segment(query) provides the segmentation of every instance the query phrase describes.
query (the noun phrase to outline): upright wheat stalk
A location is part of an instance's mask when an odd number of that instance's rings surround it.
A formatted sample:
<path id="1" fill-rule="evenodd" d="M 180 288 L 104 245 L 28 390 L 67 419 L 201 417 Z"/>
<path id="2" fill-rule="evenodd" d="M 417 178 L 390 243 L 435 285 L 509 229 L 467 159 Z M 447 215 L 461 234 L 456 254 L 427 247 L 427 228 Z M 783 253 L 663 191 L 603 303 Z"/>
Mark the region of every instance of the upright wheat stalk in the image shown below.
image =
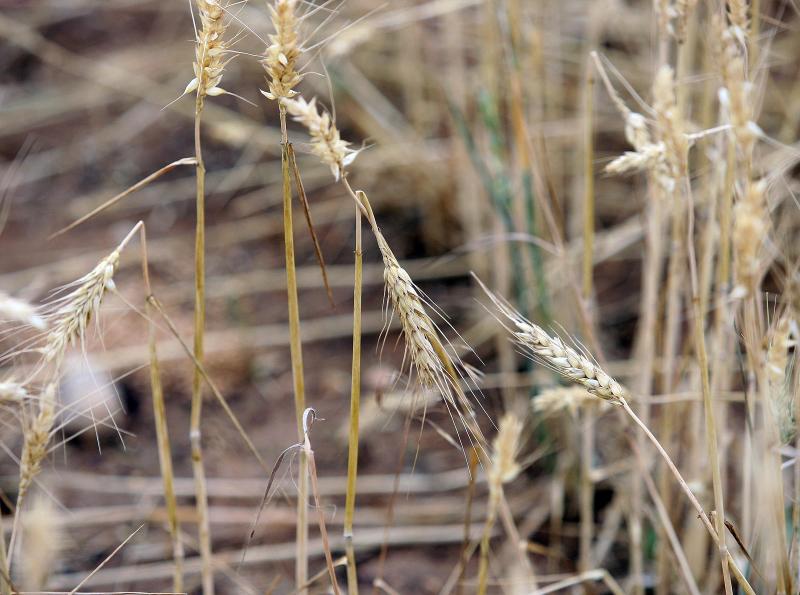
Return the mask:
<path id="1" fill-rule="evenodd" d="M 266 71 L 268 90 L 261 92 L 269 99 L 278 101 L 281 133 L 281 156 L 284 234 L 290 337 L 290 350 L 298 440 L 303 441 L 304 437 L 302 419 L 305 408 L 305 396 L 298 296 L 294 248 L 291 184 L 289 166 L 289 146 L 286 117 L 287 111 L 286 101 L 297 94 L 294 88 L 301 80 L 296 63 L 301 53 L 298 30 L 299 23 L 296 11 L 296 0 L 277 0 L 270 8 L 274 33 L 270 34 L 270 43 L 261 62 Z M 296 588 L 304 594 L 308 575 L 307 547 L 308 535 L 307 507 L 308 503 L 308 464 L 307 453 L 304 449 L 300 455 L 298 487 L 295 576 Z"/>
<path id="2" fill-rule="evenodd" d="M 226 92 L 219 86 L 226 62 L 225 19 L 226 5 L 220 4 L 225 0 L 195 0 L 201 25 L 196 35 L 194 71 L 195 77 L 186 88 L 186 93 L 195 91 L 194 139 L 196 166 L 196 211 L 195 258 L 194 358 L 202 364 L 204 349 L 205 303 L 205 167 L 202 154 L 201 135 L 201 120 L 206 96 L 215 96 Z M 201 430 L 202 406 L 202 375 L 196 365 L 193 372 L 190 420 L 190 436 L 196 503 L 198 515 L 198 539 L 202 562 L 202 585 L 204 595 L 214 595 L 214 585 L 206 480 L 203 463 Z"/>

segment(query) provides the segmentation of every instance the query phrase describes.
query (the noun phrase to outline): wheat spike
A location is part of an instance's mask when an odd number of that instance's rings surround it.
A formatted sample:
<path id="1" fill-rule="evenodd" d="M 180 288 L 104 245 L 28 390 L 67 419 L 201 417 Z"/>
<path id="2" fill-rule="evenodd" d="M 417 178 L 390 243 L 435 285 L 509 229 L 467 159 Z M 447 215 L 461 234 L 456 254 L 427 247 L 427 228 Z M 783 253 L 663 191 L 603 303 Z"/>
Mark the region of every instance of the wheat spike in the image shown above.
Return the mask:
<path id="1" fill-rule="evenodd" d="M 288 99 L 284 101 L 288 112 L 300 123 L 306 127 L 311 137 L 312 152 L 320 158 L 329 167 L 337 181 L 343 173 L 346 166 L 353 162 L 358 152 L 349 148 L 350 143 L 341 139 L 339 132 L 327 111 L 318 111 L 315 97 L 308 103 L 302 96 L 295 99 Z"/>
<path id="2" fill-rule="evenodd" d="M 516 478 L 521 469 L 517 461 L 517 455 L 519 450 L 522 427 L 522 423 L 513 413 L 506 413 L 500 422 L 498 432 L 493 442 L 493 449 L 491 465 L 489 472 L 489 486 L 498 491 L 502 484 L 507 483 Z"/>
<path id="3" fill-rule="evenodd" d="M 225 90 L 219 87 L 227 61 L 225 57 L 227 46 L 224 36 L 227 26 L 224 16 L 227 7 L 222 4 L 220 0 L 196 0 L 201 26 L 196 33 L 194 72 L 194 77 L 185 88 L 184 94 L 197 91 L 201 98 L 205 96 L 215 96 L 225 94 Z"/>
<path id="4" fill-rule="evenodd" d="M 769 226 L 765 195 L 766 189 L 766 182 L 762 180 L 757 182 L 749 182 L 744 195 L 735 205 L 733 213 L 734 219 L 732 236 L 733 242 L 736 282 L 736 293 L 741 296 L 750 295 L 755 289 L 759 275 L 761 248 L 767 235 Z"/>
<path id="5" fill-rule="evenodd" d="M 14 298 L 0 291 L 0 321 L 11 321 L 23 323 L 40 330 L 46 329 L 46 323 L 36 307 L 20 299 Z"/>
<path id="6" fill-rule="evenodd" d="M 297 61 L 302 51 L 299 41 L 299 21 L 296 14 L 297 0 L 276 0 L 274 4 L 269 6 L 273 27 L 275 32 L 269 35 L 270 45 L 266 48 L 264 57 L 261 61 L 267 75 L 268 91 L 261 91 L 265 96 L 272 100 L 290 99 L 298 94 L 293 88 L 298 85 L 302 79 L 302 75 L 297 71 Z"/>
<path id="7" fill-rule="evenodd" d="M 77 339 L 82 341 L 89 323 L 98 310 L 106 291 L 114 288 L 113 276 L 119 263 L 119 248 L 106 257 L 90 272 L 70 285 L 76 288 L 51 304 L 54 310 L 49 316 L 51 327 L 43 353 L 46 361 L 60 361 L 67 347 Z"/>
<path id="8" fill-rule="evenodd" d="M 779 320 L 775 326 L 772 338 L 767 349 L 765 364 L 769 398 L 771 407 L 780 432 L 780 440 L 785 444 L 793 438 L 796 432 L 796 421 L 794 395 L 788 384 L 789 372 L 788 366 L 790 349 L 793 345 L 792 333 L 795 322 L 790 314 L 786 313 Z"/>
<path id="9" fill-rule="evenodd" d="M 22 501 L 33 480 L 41 469 L 41 463 L 47 453 L 47 447 L 54 424 L 56 404 L 55 399 L 55 384 L 48 384 L 37 399 L 38 407 L 37 415 L 32 419 L 24 429 L 24 441 L 20 463 L 20 477 L 17 500 Z"/>
<path id="10" fill-rule="evenodd" d="M 510 331 L 521 346 L 529 350 L 534 357 L 564 377 L 585 387 L 589 393 L 615 404 L 622 404 L 627 394 L 621 385 L 586 356 L 569 346 L 559 337 L 550 335 L 540 327 L 528 321 L 520 314 L 492 293 L 481 283 L 484 290 L 498 309 L 514 326 Z"/>

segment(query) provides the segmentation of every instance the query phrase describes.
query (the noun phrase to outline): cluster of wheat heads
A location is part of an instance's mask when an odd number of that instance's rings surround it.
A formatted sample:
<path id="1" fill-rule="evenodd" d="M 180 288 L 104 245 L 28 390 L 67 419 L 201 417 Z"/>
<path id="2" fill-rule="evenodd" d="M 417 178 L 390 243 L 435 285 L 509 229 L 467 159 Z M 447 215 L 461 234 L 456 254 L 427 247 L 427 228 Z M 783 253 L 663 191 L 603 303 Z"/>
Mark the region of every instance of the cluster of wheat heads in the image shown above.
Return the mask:
<path id="1" fill-rule="evenodd" d="M 183 575 L 198 574 L 205 594 L 233 575 L 209 505 L 204 394 L 213 392 L 259 462 L 263 462 L 206 369 L 206 174 L 203 143 L 221 95 L 262 95 L 276 110 L 280 133 L 280 185 L 288 340 L 297 438 L 289 448 L 297 493 L 292 560 L 295 590 L 326 589 L 355 593 L 364 579 L 357 498 L 362 394 L 362 296 L 365 258 L 381 267 L 388 323 L 402 332 L 403 378 L 411 388 L 409 412 L 439 404 L 452 419 L 452 427 L 436 429 L 468 459 L 464 547 L 443 592 L 549 592 L 599 580 L 609 592 L 796 592 L 798 581 L 800 474 L 797 453 L 796 258 L 790 175 L 798 150 L 769 136 L 776 122 L 759 120 L 773 54 L 761 23 L 781 22 L 767 2 L 658 2 L 646 9 L 614 3 L 586 12 L 587 38 L 576 56 L 554 19 L 574 26 L 570 11 L 511 0 L 501 3 L 438 3 L 394 11 L 372 23 L 352 23 L 328 46 L 311 39 L 338 11 L 326 2 L 272 0 L 265 8 L 224 0 L 196 0 L 193 75 L 183 94 L 194 98 L 194 157 L 177 161 L 137 184 L 137 190 L 177 164 L 195 167 L 194 342 L 180 344 L 193 369 L 191 409 L 187 412 L 193 477 L 191 510 L 178 508 L 173 463 L 156 337 L 160 325 L 181 339 L 145 276 L 152 401 L 176 593 L 192 586 Z M 339 56 L 385 28 L 440 17 L 442 26 L 412 28 L 448 62 L 436 84 L 421 75 L 420 44 L 403 37 L 403 99 L 408 118 L 376 118 L 400 123 L 393 138 L 420 145 L 420 154 L 450 153 L 461 168 L 455 193 L 472 265 L 502 294 L 512 296 L 519 311 L 492 292 L 491 314 L 500 317 L 513 339 L 491 331 L 500 373 L 488 377 L 503 394 L 494 422 L 478 413 L 474 374 L 460 362 L 435 305 L 415 283 L 379 208 L 379 185 L 362 184 L 360 172 L 371 167 L 321 96 L 320 77 L 308 75 L 321 47 Z M 81 349 L 137 226 L 123 242 L 40 308 L 0 292 L 0 321 L 28 329 L 13 355 L 25 364 L 0 379 L 0 405 L 17 416 L 22 435 L 10 538 L 0 540 L 2 593 L 45 587 L 61 538 L 42 538 L 56 513 L 33 491 L 64 424 L 58 385 L 69 351 Z M 354 272 L 347 469 L 341 541 L 329 540 L 330 515 L 322 502 L 310 432 L 316 396 L 306 389 L 301 290 L 295 258 L 295 203 L 308 206 L 300 174 L 314 158 L 331 172 L 335 199 L 353 206 Z M 598 54 L 600 30 L 626 31 L 627 20 L 643 13 L 655 24 L 651 63 L 626 68 Z M 553 140 L 571 134 L 576 115 L 584 118 L 584 178 L 554 159 Z M 566 108 L 579 93 L 542 83 L 560 75 L 548 56 L 586 67 L 581 109 Z M 440 96 L 454 137 L 422 145 L 424 134 L 439 134 L 425 110 Z M 637 263 L 613 292 L 595 264 L 616 281 L 614 267 L 635 240 L 643 243 Z M 628 350 L 610 329 L 621 318 L 636 322 L 633 345 L 625 361 L 613 360 Z M 264 83 L 236 80 L 249 61 L 263 68 Z M 236 48 L 250 34 L 266 45 L 256 57 Z M 630 147 L 593 145 L 595 135 L 605 140 L 616 132 Z M 434 166 L 413 173 L 436 193 Z M 480 320 L 468 335 L 484 342 L 490 321 Z M 315 553 L 308 524 L 318 522 L 323 548 Z M 473 99 L 464 90 L 473 67 L 480 83 Z M 523 498 L 507 497 L 511 483 L 533 487 Z M 594 194 L 595 176 L 599 184 L 617 184 L 618 194 Z M 293 140 L 307 142 L 311 159 L 296 158 Z M 385 546 L 374 588 L 394 592 L 382 575 Z M 254 34 L 262 25 L 247 20 L 255 14 L 270 22 L 267 35 Z M 575 203 L 557 196 L 568 180 Z M 468 42 L 458 24 L 463 9 L 469 26 Z M 632 216 L 626 225 L 609 226 L 621 212 Z M 325 554 L 325 569 L 315 574 L 310 565 Z M 622 191 L 642 197 L 640 204 L 621 200 Z M 185 564 L 186 544 L 200 557 Z M 331 88 L 343 80 L 333 63 Z M 115 425 L 112 411 L 95 425 Z M 552 133 L 545 118 L 558 119 L 558 132 Z M 282 459 L 264 473 L 277 475 Z M 519 359 L 511 343 L 536 366 Z M 606 175 L 594 176 L 599 161 Z"/>

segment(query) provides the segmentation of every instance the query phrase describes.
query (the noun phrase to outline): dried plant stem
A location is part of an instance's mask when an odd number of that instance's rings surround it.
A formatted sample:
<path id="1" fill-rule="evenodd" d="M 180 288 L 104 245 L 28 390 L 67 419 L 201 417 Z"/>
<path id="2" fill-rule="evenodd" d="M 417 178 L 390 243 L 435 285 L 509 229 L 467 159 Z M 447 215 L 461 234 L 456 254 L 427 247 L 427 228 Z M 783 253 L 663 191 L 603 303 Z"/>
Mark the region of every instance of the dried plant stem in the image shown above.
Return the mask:
<path id="1" fill-rule="evenodd" d="M 581 573 L 592 569 L 592 544 L 594 524 L 594 483 L 592 477 L 592 463 L 595 437 L 594 428 L 596 416 L 589 406 L 582 410 L 581 427 L 581 441 L 580 510 L 579 557 L 578 569 Z"/>
<path id="2" fill-rule="evenodd" d="M 684 258 L 682 222 L 682 206 L 676 198 L 673 204 L 669 223 L 670 233 L 669 261 L 667 265 L 667 285 L 665 303 L 666 319 L 664 325 L 664 340 L 662 349 L 661 386 L 663 392 L 668 393 L 674 389 L 675 377 L 676 359 L 681 328 L 681 304 L 682 298 Z M 660 414 L 658 433 L 667 448 L 671 447 L 676 412 L 674 407 L 663 407 Z M 668 511 L 672 511 L 673 491 L 668 470 L 662 467 L 658 481 L 661 496 Z M 664 571 L 659 576 L 668 575 L 668 558 L 665 548 L 659 548 L 658 557 L 658 567 Z M 659 584 L 662 593 L 666 592 L 661 580 Z M 688 406 L 694 409 L 696 405 L 692 404 Z M 667 536 L 662 533 L 662 538 Z"/>
<path id="3" fill-rule="evenodd" d="M 497 515 L 497 509 L 501 494 L 492 494 L 489 499 L 488 509 L 483 532 L 480 544 L 477 595 L 485 595 L 487 590 L 489 559 L 489 551 L 490 539 Z"/>
<path id="4" fill-rule="evenodd" d="M 289 167 L 288 142 L 286 123 L 286 105 L 281 101 L 279 111 L 282 138 L 281 145 L 282 179 L 284 236 L 290 337 L 290 350 L 295 408 L 299 441 L 304 440 L 302 420 L 305 409 L 305 399 L 298 296 L 295 261 L 293 232 L 291 183 Z M 308 539 L 307 501 L 308 495 L 308 461 L 305 452 L 301 452 L 299 468 L 298 487 L 295 576 L 296 588 L 301 589 L 301 593 L 306 591 L 300 587 L 306 584 L 308 575 L 307 545 Z"/>
<path id="5" fill-rule="evenodd" d="M 584 92 L 584 175 L 583 236 L 583 277 L 582 281 L 583 297 L 587 301 L 591 299 L 593 278 L 593 261 L 595 214 L 594 161 L 593 108 L 594 90 L 595 82 L 592 68 L 589 64 L 586 74 Z"/>
<path id="6" fill-rule="evenodd" d="M 712 482 L 714 497 L 716 530 L 718 537 L 717 542 L 721 559 L 723 582 L 726 595 L 733 595 L 729 568 L 726 561 L 729 555 L 726 543 L 726 534 L 723 490 L 719 459 L 716 425 L 710 387 L 708 363 L 706 348 L 703 318 L 700 306 L 696 255 L 694 249 L 694 205 L 690 181 L 687 177 L 684 181 L 688 215 L 687 236 L 687 250 L 689 263 L 694 325 L 695 350 L 697 355 L 700 373 L 705 417 L 705 433 L 712 475 Z"/>
<path id="7" fill-rule="evenodd" d="M 357 205 L 355 209 L 354 294 L 353 317 L 353 345 L 351 383 L 350 420 L 348 447 L 348 463 L 344 529 L 344 536 L 347 561 L 347 582 L 349 595 L 356 595 L 358 591 L 358 580 L 353 543 L 353 522 L 355 510 L 356 487 L 359 441 L 359 419 L 361 388 L 361 310 L 363 265 L 361 210 Z"/>
<path id="8" fill-rule="evenodd" d="M 184 549 L 177 513 L 177 505 L 174 487 L 174 477 L 163 390 L 156 344 L 156 327 L 152 318 L 152 307 L 150 301 L 145 300 L 145 311 L 148 327 L 148 345 L 150 360 L 150 379 L 160 468 L 164 487 L 164 496 L 167 512 L 169 531 L 173 549 L 173 558 L 175 566 L 173 580 L 173 592 L 183 592 L 183 571 Z M 146 237 L 142 226 L 141 236 L 143 277 L 147 296 L 152 294 L 147 260 Z"/>
<path id="9" fill-rule="evenodd" d="M 202 583 L 204 595 L 214 595 L 214 585 L 207 489 L 203 461 L 201 432 L 202 396 L 202 375 L 196 365 L 193 370 L 191 410 L 190 415 L 190 436 L 193 476 L 194 476 L 196 505 L 198 517 L 198 540 L 202 563 Z M 195 297 L 193 354 L 195 359 L 202 364 L 203 360 L 205 319 L 205 168 L 202 156 L 201 135 L 201 120 L 204 103 L 204 95 L 198 90 L 195 105 L 195 122 L 194 133 L 196 168 L 196 221 L 195 244 Z"/>
<path id="10" fill-rule="evenodd" d="M 5 539 L 4 535 L 0 535 L 0 595 L 11 595 L 12 586 L 9 580 L 10 578 L 10 568 L 7 556 Z M 2 522 L 2 511 L 0 511 L 0 525 Z"/>
<path id="11" fill-rule="evenodd" d="M 623 399 L 620 403 L 624 411 L 641 430 L 654 446 L 686 495 L 690 503 L 697 512 L 700 519 L 714 541 L 720 543 L 717 531 L 700 503 L 666 451 L 649 429 L 630 407 L 627 400 Z M 735 561 L 725 547 L 724 554 L 726 563 L 744 591 L 750 595 L 756 595 L 754 590 L 737 566 Z M 723 531 L 726 530 L 723 524 Z"/>
<path id="12" fill-rule="evenodd" d="M 314 454 L 308 434 L 309 428 L 307 424 L 310 424 L 315 414 L 310 408 L 304 416 L 308 420 L 303 422 L 305 434 L 302 451 L 306 456 L 315 506 L 317 511 L 319 528 L 323 547 L 326 564 L 334 595 L 340 595 L 330 548 L 327 530 L 324 517 L 324 510 L 321 504 L 317 482 L 317 475 Z"/>

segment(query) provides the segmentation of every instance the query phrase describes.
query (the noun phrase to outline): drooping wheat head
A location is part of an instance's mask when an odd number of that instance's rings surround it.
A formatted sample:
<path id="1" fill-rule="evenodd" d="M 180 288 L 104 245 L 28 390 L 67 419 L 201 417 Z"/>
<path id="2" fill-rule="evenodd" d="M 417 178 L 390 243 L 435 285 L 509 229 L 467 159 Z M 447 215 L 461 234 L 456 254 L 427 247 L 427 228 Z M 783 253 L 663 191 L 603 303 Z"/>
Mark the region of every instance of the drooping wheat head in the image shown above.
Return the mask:
<path id="1" fill-rule="evenodd" d="M 527 350 L 533 357 L 564 377 L 585 387 L 588 392 L 613 404 L 622 404 L 627 394 L 624 388 L 587 356 L 566 344 L 559 336 L 551 335 L 535 324 L 526 320 L 523 316 L 481 284 L 483 288 L 501 314 L 514 326 L 509 329 L 518 344 Z"/>
<path id="2" fill-rule="evenodd" d="M 52 310 L 46 317 L 51 327 L 42 351 L 45 361 L 59 363 L 68 347 L 77 341 L 82 343 L 89 323 L 97 312 L 107 290 L 114 288 L 113 276 L 119 263 L 119 248 L 100 261 L 91 272 L 69 285 L 73 290 L 50 303 Z"/>
<path id="3" fill-rule="evenodd" d="M 227 47 L 225 36 L 227 25 L 225 18 L 226 5 L 220 0 L 196 0 L 200 23 L 200 29 L 196 31 L 195 54 L 195 60 L 193 64 L 194 76 L 185 89 L 184 94 L 196 91 L 200 99 L 206 96 L 215 96 L 224 94 L 225 90 L 220 87 L 224 69 L 227 63 L 226 54 Z"/>
<path id="4" fill-rule="evenodd" d="M 274 33 L 269 35 L 270 45 L 266 48 L 264 57 L 261 62 L 266 72 L 268 91 L 261 91 L 266 97 L 272 100 L 279 100 L 294 98 L 299 93 L 293 89 L 303 78 L 298 69 L 297 62 L 302 52 L 301 44 L 299 38 L 299 19 L 297 15 L 297 0 L 275 0 L 275 4 L 269 6 Z"/>
<path id="5" fill-rule="evenodd" d="M 284 102 L 288 111 L 296 121 L 304 125 L 307 129 L 311 138 L 312 152 L 324 163 L 329 166 L 337 181 L 343 173 L 346 166 L 352 163 L 359 152 L 349 148 L 350 142 L 341 139 L 340 133 L 327 110 L 318 110 L 315 97 L 308 103 L 302 96 L 296 99 L 289 99 Z"/>

